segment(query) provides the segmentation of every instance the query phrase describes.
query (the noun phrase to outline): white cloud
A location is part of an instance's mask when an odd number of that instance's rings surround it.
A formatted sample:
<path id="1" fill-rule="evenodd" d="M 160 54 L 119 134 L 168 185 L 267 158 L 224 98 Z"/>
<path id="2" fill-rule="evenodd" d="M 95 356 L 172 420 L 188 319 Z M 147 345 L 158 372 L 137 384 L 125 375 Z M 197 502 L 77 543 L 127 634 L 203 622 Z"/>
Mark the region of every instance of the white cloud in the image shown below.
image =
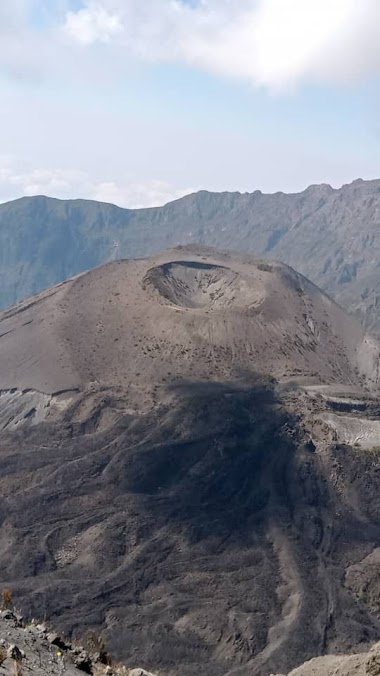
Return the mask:
<path id="1" fill-rule="evenodd" d="M 194 191 L 192 188 L 176 188 L 165 182 L 157 180 L 136 181 L 136 179 L 126 178 L 116 181 L 92 178 L 87 172 L 68 169 L 32 169 L 28 164 L 10 156 L 0 156 L 0 203 L 22 196 L 43 194 L 64 199 L 73 198 L 93 199 L 100 201 L 113 203 L 123 207 L 136 208 L 159 206 Z"/>
<path id="2" fill-rule="evenodd" d="M 178 95 L 170 85 L 178 76 L 167 78 L 157 68 L 157 84 L 151 88 L 152 72 L 144 73 L 135 63 L 174 63 L 242 81 L 274 91 L 290 91 L 301 84 L 313 82 L 343 82 L 363 78 L 380 70 L 380 42 L 377 35 L 380 22 L 380 0 L 200 0 L 187 4 L 176 0 L 0 0 L 0 75 L 2 82 L 0 120 L 3 133 L 1 150 L 31 160 L 0 162 L 0 201 L 26 194 L 44 193 L 64 197 L 85 197 L 115 202 L 124 206 L 147 206 L 160 204 L 198 187 L 219 190 L 230 189 L 297 190 L 312 182 L 327 181 L 338 185 L 359 175 L 370 177 L 378 173 L 377 144 L 376 88 L 367 95 L 367 109 L 351 112 L 341 130 L 336 122 L 341 112 L 336 106 L 331 113 L 325 96 L 321 98 L 321 110 L 313 111 L 307 100 L 301 112 L 281 101 L 268 101 L 268 125 L 265 107 L 254 109 L 255 97 L 237 97 L 230 109 L 227 89 L 208 101 L 201 86 L 197 100 L 192 97 L 196 81 L 192 79 L 184 97 L 186 74 Z M 9 85 L 3 74 L 18 81 Z M 224 105 L 227 111 L 218 116 L 218 109 Z"/>
<path id="3" fill-rule="evenodd" d="M 303 82 L 346 82 L 363 78 L 380 71 L 380 42 L 377 37 L 380 21 L 380 0 L 199 0 L 194 4 L 178 0 L 84 0 L 80 9 L 73 10 L 71 0 L 2 0 L 0 10 L 0 69 L 14 77 L 36 77 L 41 73 L 77 75 L 87 79 L 91 70 L 96 74 L 106 58 L 108 72 L 115 71 L 121 76 L 122 65 L 126 68 L 130 59 L 179 63 L 224 77 L 239 79 L 274 90 L 289 89 Z M 91 46 L 97 43 L 108 45 L 100 59 L 95 48 L 85 57 L 85 49 L 78 55 L 74 46 Z M 43 37 L 40 26 L 30 20 L 37 5 L 44 14 Z"/>
<path id="4" fill-rule="evenodd" d="M 165 181 L 155 180 L 136 182 L 138 181 L 111 182 L 113 181 L 100 182 L 93 186 L 91 193 L 91 198 L 97 200 L 105 202 L 110 202 L 122 206 L 132 208 L 138 208 L 158 206 L 162 205 L 195 191 L 194 187 L 182 189 L 175 188 Z"/>
<path id="5" fill-rule="evenodd" d="M 112 37 L 122 32 L 123 27 L 119 16 L 108 11 L 99 5 L 96 5 L 91 8 L 79 10 L 78 12 L 70 12 L 67 14 L 66 21 L 64 28 L 68 36 L 83 45 L 90 45 L 96 42 L 108 42 Z"/>
<path id="6" fill-rule="evenodd" d="M 68 13 L 64 31 L 78 42 L 88 44 L 117 37 L 118 44 L 123 44 L 125 60 L 132 55 L 145 59 L 180 62 L 223 76 L 247 80 L 254 84 L 278 90 L 285 89 L 305 80 L 328 81 L 347 81 L 356 79 L 378 71 L 380 66 L 380 42 L 377 37 L 380 18 L 380 0 L 202 0 L 193 7 L 178 0 L 105 0 L 101 4 L 88 0 L 85 9 Z"/>

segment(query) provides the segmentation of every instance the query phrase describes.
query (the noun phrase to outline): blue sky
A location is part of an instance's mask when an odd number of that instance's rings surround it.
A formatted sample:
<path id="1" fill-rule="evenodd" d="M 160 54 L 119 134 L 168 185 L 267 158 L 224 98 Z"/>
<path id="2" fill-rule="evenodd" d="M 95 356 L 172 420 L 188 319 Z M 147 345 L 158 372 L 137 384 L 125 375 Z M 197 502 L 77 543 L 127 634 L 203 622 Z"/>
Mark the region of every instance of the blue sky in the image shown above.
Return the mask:
<path id="1" fill-rule="evenodd" d="M 356 178 L 380 177 L 379 81 L 380 57 L 376 28 L 380 19 L 379 0 L 265 0 L 206 0 L 190 5 L 176 0 L 2 0 L 0 15 L 0 68 L 1 104 L 0 201 L 40 192 L 59 197 L 87 197 L 134 207 L 160 204 L 193 190 L 299 191 L 311 183 L 324 182 L 339 186 Z"/>

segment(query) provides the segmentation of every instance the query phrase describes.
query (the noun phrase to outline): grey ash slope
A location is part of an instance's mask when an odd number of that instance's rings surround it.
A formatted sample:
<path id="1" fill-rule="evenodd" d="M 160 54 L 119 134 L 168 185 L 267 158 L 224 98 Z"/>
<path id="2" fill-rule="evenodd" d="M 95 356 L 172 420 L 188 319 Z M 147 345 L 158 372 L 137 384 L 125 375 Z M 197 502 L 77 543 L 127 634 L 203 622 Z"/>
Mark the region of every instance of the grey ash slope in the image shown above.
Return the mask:
<path id="1" fill-rule="evenodd" d="M 359 181 L 336 190 L 327 185 L 313 186 L 301 193 L 265 195 L 257 191 L 251 194 L 200 192 L 156 209 L 129 210 L 82 200 L 64 202 L 44 197 L 25 198 L 0 206 L 0 306 L 4 307 L 80 272 L 116 258 L 130 258 L 146 256 L 179 244 L 196 243 L 276 258 L 289 264 L 304 274 L 326 291 L 351 312 L 357 312 L 368 327 L 380 330 L 379 297 L 380 274 L 378 264 L 380 257 L 380 181 Z"/>
<path id="2" fill-rule="evenodd" d="M 284 265 L 202 249 L 179 248 L 148 260 L 113 262 L 71 280 L 1 314 L 0 321 L 0 586 L 11 587 L 25 614 L 48 618 L 61 632 L 79 634 L 89 627 L 103 631 L 111 652 L 131 667 L 138 665 L 165 676 L 221 676 L 232 673 L 246 676 L 289 671 L 305 660 L 327 652 L 359 649 L 380 638 L 380 599 L 376 563 L 380 549 L 380 505 L 379 406 L 376 398 L 380 344 L 308 280 Z M 364 432 L 351 438 L 358 423 Z"/>
<path id="3" fill-rule="evenodd" d="M 367 385 L 377 385 L 379 378 L 379 344 L 333 301 L 305 278 L 287 266 L 197 247 L 181 247 L 150 259 L 113 262 L 81 275 L 3 313 L 0 319 L 0 388 L 5 391 L 16 387 L 20 390 L 33 389 L 46 394 L 85 388 L 91 383 L 126 388 L 135 383 L 137 388 L 151 392 L 152 386 L 175 378 L 198 379 L 235 380 L 252 370 L 284 380 L 294 377 L 323 384 L 355 385 L 362 377 Z"/>

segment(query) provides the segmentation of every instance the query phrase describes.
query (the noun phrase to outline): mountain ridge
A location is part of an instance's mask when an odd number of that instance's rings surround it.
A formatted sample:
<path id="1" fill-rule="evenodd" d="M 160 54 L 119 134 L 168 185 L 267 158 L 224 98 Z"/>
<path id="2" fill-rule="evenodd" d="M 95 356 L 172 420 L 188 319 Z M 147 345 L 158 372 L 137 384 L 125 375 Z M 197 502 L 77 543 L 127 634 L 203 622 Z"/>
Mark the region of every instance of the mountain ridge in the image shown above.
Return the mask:
<path id="1" fill-rule="evenodd" d="M 43 196 L 27 197 L 0 205 L 0 307 L 6 307 L 85 270 L 119 258 L 142 258 L 181 244 L 201 244 L 282 260 L 309 278 L 351 312 L 356 313 L 367 328 L 380 332 L 380 272 L 376 261 L 380 258 L 380 180 L 365 181 L 359 179 L 338 189 L 325 184 L 309 186 L 304 192 L 288 194 L 278 192 L 273 194 L 228 192 L 218 193 L 203 191 L 186 196 L 161 207 L 135 210 L 87 200 L 60 200 Z"/>

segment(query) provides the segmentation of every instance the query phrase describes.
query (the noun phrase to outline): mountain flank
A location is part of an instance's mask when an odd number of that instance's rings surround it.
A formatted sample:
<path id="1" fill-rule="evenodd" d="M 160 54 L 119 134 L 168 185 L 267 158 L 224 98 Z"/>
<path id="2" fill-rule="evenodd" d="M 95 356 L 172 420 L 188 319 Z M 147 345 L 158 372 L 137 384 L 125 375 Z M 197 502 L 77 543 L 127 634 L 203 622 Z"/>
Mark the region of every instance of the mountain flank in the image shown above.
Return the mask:
<path id="1" fill-rule="evenodd" d="M 380 230 L 380 180 L 366 181 L 358 180 L 337 190 L 327 185 L 311 186 L 301 193 L 264 195 L 258 190 L 251 194 L 198 192 L 159 208 L 135 210 L 121 209 L 111 205 L 81 200 L 62 201 L 45 197 L 27 197 L 0 206 L 0 307 L 4 308 L 83 271 L 115 259 L 144 257 L 181 244 L 200 244 L 273 258 L 287 263 L 309 278 L 352 313 L 356 313 L 367 328 L 380 332 L 379 288 Z"/>
<path id="2" fill-rule="evenodd" d="M 169 676 L 266 675 L 289 672 L 314 656 L 366 651 L 380 638 L 380 602 L 378 580 L 380 485 L 379 343 L 316 286 L 284 264 L 196 247 L 181 247 L 146 260 L 113 262 L 78 276 L 0 314 L 0 588 L 11 588 L 26 618 L 45 618 L 70 640 L 90 630 L 101 633 L 111 653 L 126 665 Z"/>

